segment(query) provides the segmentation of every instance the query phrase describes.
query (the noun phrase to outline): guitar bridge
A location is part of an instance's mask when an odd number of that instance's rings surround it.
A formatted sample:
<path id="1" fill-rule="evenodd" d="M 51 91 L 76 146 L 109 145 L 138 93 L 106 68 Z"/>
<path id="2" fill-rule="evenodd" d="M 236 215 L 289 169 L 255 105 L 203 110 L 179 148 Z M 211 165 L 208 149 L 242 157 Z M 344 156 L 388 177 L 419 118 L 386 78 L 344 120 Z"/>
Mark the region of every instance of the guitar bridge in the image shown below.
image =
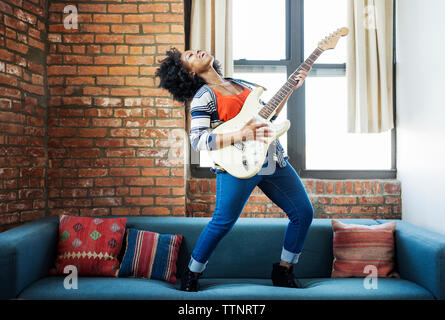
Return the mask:
<path id="1" fill-rule="evenodd" d="M 243 156 L 242 163 L 245 170 L 248 171 L 249 169 L 248 161 L 247 161 L 246 157 Z"/>

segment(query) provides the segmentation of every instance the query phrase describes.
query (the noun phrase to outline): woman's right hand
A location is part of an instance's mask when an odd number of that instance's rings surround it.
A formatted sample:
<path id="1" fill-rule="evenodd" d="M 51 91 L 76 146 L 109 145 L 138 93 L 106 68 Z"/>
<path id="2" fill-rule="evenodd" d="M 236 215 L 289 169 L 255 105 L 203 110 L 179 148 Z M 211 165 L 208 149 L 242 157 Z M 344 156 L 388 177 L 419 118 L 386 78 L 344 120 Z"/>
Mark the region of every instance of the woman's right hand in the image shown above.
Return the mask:
<path id="1" fill-rule="evenodd" d="M 273 131 L 267 123 L 254 123 L 256 120 L 252 119 L 243 126 L 243 127 L 238 133 L 239 141 L 245 141 L 254 140 L 262 142 L 266 144 L 268 140 L 267 138 L 273 136 Z"/>

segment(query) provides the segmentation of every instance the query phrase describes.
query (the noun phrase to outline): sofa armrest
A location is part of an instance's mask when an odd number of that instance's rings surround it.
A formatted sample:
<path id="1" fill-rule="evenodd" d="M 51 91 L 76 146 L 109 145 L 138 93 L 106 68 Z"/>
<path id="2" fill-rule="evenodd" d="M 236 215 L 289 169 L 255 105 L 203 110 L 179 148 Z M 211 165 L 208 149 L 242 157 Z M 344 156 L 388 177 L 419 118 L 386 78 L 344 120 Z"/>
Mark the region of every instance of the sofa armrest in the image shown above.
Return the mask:
<path id="1" fill-rule="evenodd" d="M 11 299 L 16 298 L 23 289 L 35 281 L 48 274 L 49 269 L 53 265 L 56 253 L 57 246 L 58 226 L 58 221 L 57 217 L 48 217 L 33 221 L 12 229 L 6 231 L 0 234 L 0 299 Z"/>
<path id="2" fill-rule="evenodd" d="M 398 269 L 401 277 L 414 282 L 426 288 L 438 299 L 445 300 L 445 235 L 438 233 L 416 226 L 404 221 L 398 221 L 396 229 L 395 238 L 396 252 Z"/>

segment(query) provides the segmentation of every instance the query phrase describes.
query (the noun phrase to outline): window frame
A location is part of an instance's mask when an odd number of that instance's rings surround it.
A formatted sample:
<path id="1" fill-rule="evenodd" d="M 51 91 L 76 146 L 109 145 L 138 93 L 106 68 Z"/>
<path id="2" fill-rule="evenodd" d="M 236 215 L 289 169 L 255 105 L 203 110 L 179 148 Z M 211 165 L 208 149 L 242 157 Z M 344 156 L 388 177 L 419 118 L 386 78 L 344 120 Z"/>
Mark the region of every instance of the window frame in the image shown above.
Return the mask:
<path id="1" fill-rule="evenodd" d="M 314 179 L 395 179 L 397 175 L 396 162 L 396 128 L 391 129 L 391 169 L 385 170 L 312 170 L 306 169 L 306 151 L 305 82 L 303 85 L 291 95 L 287 102 L 287 118 L 293 123 L 288 132 L 288 137 L 294 137 L 294 139 L 288 138 L 287 154 L 289 155 L 289 162 L 301 178 Z M 304 54 L 304 0 L 286 0 L 286 59 L 278 60 L 250 60 L 242 59 L 233 61 L 235 70 L 242 68 L 272 66 L 286 66 L 288 78 L 305 59 Z M 198 178 L 211 178 L 215 176 L 208 167 L 201 167 L 196 161 L 200 153 L 190 148 L 190 167 L 192 176 Z M 320 64 L 314 63 L 310 74 L 331 74 L 345 75 L 346 64 Z M 395 60 L 396 26 L 395 19 L 396 15 L 395 11 L 396 5 L 395 0 L 393 10 L 393 90 L 394 120 L 396 124 L 396 85 L 395 81 L 396 67 Z M 288 143 L 293 140 L 293 143 Z"/>

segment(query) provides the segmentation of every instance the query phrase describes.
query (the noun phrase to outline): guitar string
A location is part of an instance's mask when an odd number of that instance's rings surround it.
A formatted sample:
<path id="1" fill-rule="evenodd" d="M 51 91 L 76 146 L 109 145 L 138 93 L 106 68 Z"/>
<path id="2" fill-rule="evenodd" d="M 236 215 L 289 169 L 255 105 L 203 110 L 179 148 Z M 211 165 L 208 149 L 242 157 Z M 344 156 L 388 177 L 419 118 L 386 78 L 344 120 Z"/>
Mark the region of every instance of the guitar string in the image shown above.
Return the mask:
<path id="1" fill-rule="evenodd" d="M 259 115 L 265 119 L 269 117 L 275 110 L 281 102 L 289 93 L 292 89 L 298 83 L 294 79 L 298 73 L 302 70 L 306 71 L 310 69 L 311 66 L 315 61 L 321 54 L 324 51 L 318 47 L 317 47 L 309 57 L 293 72 L 286 82 L 280 89 L 264 107 L 260 110 Z M 304 65 L 308 66 L 307 70 L 302 67 Z M 306 63 L 308 60 L 310 64 Z"/>

